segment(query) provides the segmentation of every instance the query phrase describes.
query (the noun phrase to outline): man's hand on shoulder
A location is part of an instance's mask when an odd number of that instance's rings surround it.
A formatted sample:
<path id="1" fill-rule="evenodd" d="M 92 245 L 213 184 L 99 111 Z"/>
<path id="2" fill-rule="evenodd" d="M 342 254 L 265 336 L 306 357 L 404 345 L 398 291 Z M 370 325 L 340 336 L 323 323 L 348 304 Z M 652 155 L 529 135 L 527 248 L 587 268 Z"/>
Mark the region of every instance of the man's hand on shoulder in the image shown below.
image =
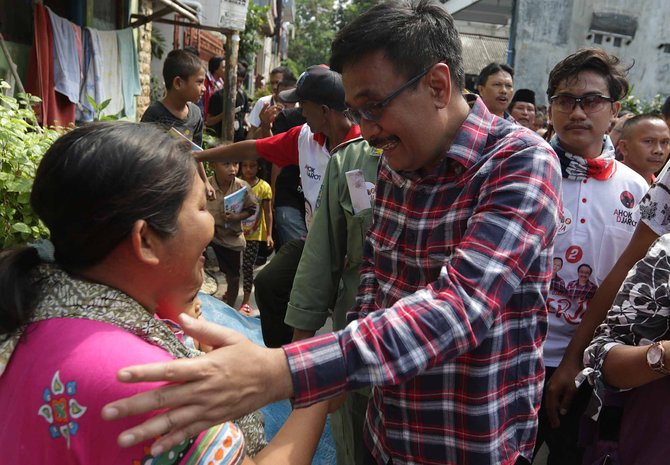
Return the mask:
<path id="1" fill-rule="evenodd" d="M 157 410 L 162 412 L 141 424 L 122 433 L 118 439 L 119 446 L 126 447 L 161 436 L 152 447 L 152 454 L 156 455 L 214 425 L 238 418 L 269 403 L 290 397 L 294 391 L 287 359 L 282 349 L 268 349 L 255 344 L 236 332 L 214 324 L 194 319 L 182 314 L 180 322 L 185 332 L 202 343 L 216 347 L 213 351 L 200 357 L 125 368 L 119 371 L 118 378 L 121 382 L 131 383 L 159 381 L 172 383 L 163 387 L 110 403 L 103 408 L 102 415 L 106 420 L 113 420 Z"/>

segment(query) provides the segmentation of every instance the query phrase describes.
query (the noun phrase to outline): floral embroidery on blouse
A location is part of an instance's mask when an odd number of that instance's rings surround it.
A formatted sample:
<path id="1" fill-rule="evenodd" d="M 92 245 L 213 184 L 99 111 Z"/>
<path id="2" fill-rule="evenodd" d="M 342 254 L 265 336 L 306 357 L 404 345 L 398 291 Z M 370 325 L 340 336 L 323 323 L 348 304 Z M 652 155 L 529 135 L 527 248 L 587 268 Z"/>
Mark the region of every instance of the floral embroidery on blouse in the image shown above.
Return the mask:
<path id="1" fill-rule="evenodd" d="M 48 431 L 53 439 L 63 437 L 67 444 L 67 448 L 70 448 L 71 440 L 71 436 L 76 435 L 80 425 L 75 421 L 86 413 L 87 407 L 80 405 L 74 397 L 76 394 L 76 381 L 70 381 L 65 384 L 60 380 L 60 372 L 56 371 L 52 379 L 50 386 L 44 389 L 43 394 L 43 399 L 45 403 L 39 408 L 38 415 L 42 416 L 49 425 Z"/>

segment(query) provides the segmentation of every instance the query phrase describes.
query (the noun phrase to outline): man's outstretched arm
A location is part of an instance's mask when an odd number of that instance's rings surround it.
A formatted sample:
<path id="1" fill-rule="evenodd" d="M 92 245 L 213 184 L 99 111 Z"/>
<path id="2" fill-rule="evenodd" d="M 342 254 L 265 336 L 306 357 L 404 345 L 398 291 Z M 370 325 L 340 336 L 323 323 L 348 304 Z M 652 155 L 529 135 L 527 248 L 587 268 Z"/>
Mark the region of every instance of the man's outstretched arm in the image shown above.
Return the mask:
<path id="1" fill-rule="evenodd" d="M 256 140 L 246 140 L 235 143 L 226 145 L 222 145 L 199 152 L 194 152 L 194 157 L 201 162 L 205 161 L 224 162 L 235 162 L 247 160 L 253 160 L 259 158 L 259 155 L 256 149 Z"/>

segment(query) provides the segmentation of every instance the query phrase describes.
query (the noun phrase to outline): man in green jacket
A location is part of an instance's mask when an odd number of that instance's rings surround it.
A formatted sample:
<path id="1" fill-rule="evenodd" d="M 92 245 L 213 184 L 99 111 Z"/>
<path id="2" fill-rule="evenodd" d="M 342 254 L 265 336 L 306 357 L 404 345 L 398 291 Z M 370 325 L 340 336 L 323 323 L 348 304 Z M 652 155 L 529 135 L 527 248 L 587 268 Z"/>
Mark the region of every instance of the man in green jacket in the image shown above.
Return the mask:
<path id="1" fill-rule="evenodd" d="M 325 323 L 332 310 L 333 330 L 339 330 L 346 326 L 346 314 L 354 305 L 360 278 L 359 271 L 362 259 L 364 239 L 372 221 L 372 208 L 380 153 L 360 137 L 349 141 L 329 160 L 312 224 L 308 234 L 294 281 L 284 323 L 294 328 L 294 341 L 313 336 Z M 335 439 L 338 465 L 353 465 L 362 463 L 367 454 L 362 435 L 369 394 L 369 389 L 349 393 L 343 405 L 331 417 L 331 430 Z"/>

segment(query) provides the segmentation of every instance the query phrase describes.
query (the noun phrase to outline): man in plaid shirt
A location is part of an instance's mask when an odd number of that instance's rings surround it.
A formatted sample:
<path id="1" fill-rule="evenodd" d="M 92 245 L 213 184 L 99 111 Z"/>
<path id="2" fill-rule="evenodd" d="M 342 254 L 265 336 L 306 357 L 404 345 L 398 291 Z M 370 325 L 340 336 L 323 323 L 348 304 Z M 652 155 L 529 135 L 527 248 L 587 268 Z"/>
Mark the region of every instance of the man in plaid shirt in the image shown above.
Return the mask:
<path id="1" fill-rule="evenodd" d="M 546 333 L 546 298 L 552 271 L 552 243 L 557 228 L 561 178 L 558 160 L 551 148 L 533 132 L 491 114 L 478 98 L 471 109 L 463 96 L 464 80 L 460 40 L 451 17 L 441 8 L 427 0 L 415 2 L 377 4 L 342 30 L 333 42 L 331 66 L 342 73 L 349 112 L 370 144 L 384 150 L 378 177 L 373 225 L 367 236 L 360 288 L 350 324 L 342 331 L 290 344 L 280 349 L 263 349 L 225 331 L 208 328 L 200 335 L 222 347 L 199 359 L 161 366 L 137 367 L 124 371 L 133 380 L 167 379 L 184 383 L 138 399 L 112 404 L 123 416 L 159 406 L 180 408 L 130 431 L 137 438 L 173 431 L 157 443 L 166 446 L 210 422 L 233 417 L 276 399 L 293 397 L 295 407 L 303 407 L 350 390 L 373 385 L 373 398 L 368 409 L 365 436 L 371 452 L 370 464 L 528 464 L 532 456 L 544 373 L 540 350 Z M 204 323 L 182 321 L 188 329 L 196 329 Z"/>

